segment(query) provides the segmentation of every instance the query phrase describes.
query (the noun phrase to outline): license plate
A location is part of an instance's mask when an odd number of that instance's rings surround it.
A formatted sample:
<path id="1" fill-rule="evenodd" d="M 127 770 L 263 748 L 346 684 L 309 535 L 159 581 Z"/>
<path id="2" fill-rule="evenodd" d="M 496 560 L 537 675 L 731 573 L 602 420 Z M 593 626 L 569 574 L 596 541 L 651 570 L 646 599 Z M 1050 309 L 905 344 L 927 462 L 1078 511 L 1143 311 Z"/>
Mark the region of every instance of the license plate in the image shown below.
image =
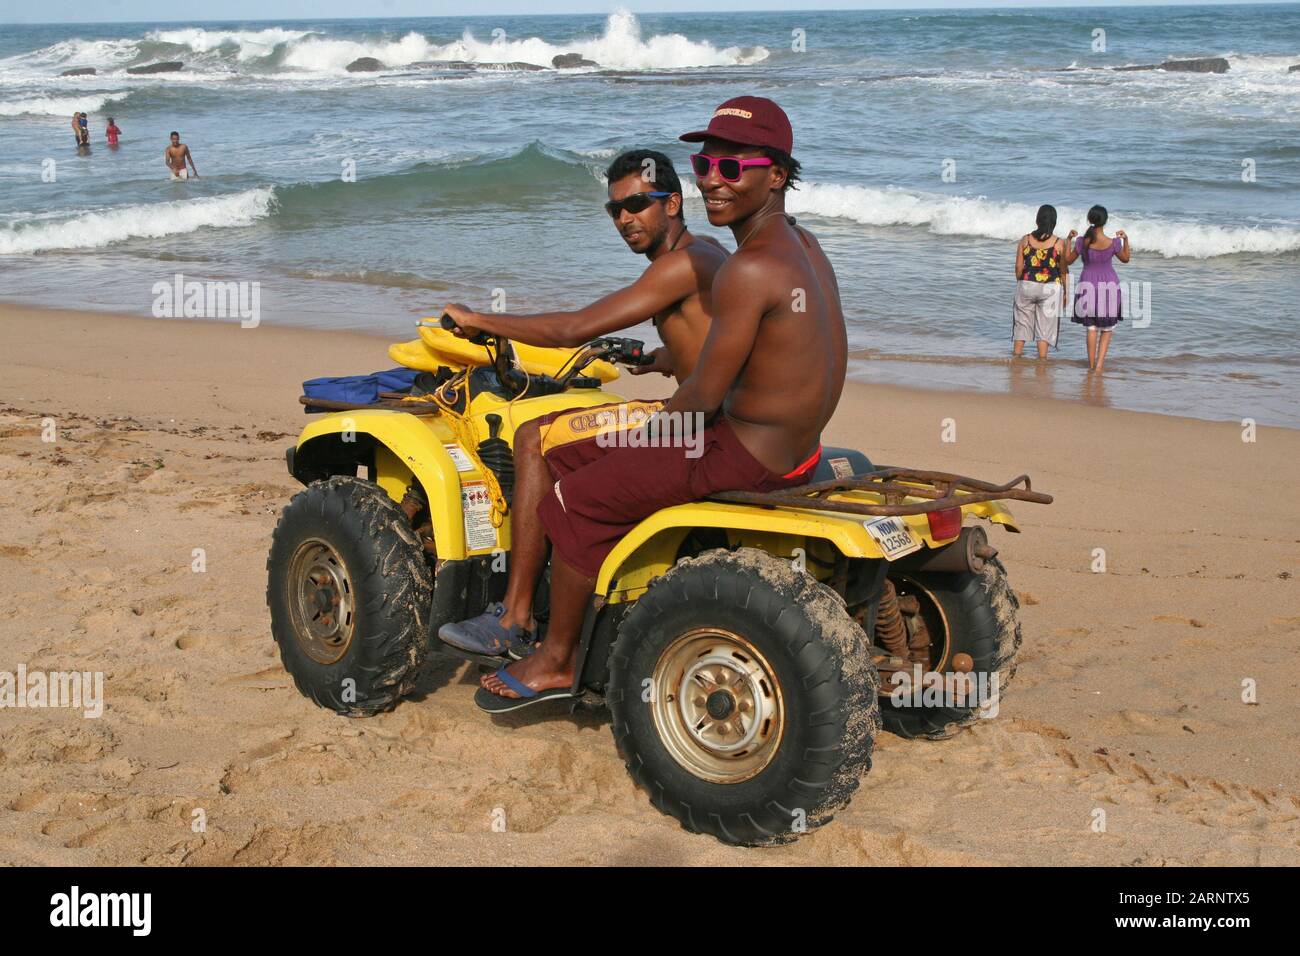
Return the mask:
<path id="1" fill-rule="evenodd" d="M 906 523 L 899 517 L 884 517 L 864 522 L 865 529 L 880 547 L 888 560 L 893 561 L 914 552 L 922 547 L 923 542 L 914 535 Z"/>

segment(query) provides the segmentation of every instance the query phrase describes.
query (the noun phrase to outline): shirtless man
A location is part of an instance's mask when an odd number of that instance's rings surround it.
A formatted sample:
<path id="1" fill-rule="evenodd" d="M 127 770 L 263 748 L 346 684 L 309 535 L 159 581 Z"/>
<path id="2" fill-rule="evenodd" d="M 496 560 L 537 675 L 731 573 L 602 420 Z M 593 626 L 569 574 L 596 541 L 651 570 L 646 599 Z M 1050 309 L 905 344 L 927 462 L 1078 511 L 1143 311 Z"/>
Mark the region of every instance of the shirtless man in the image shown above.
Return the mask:
<path id="1" fill-rule="evenodd" d="M 166 147 L 164 155 L 166 164 L 171 172 L 171 180 L 190 178 L 190 172 L 186 167 L 187 160 L 194 179 L 199 177 L 188 146 L 180 142 L 179 132 L 172 131 L 170 135 L 170 145 Z"/>
<path id="2" fill-rule="evenodd" d="M 657 510 L 727 490 L 767 491 L 806 484 L 820 457 L 820 433 L 838 403 L 846 372 L 847 340 L 834 271 L 816 240 L 784 213 L 785 194 L 799 175 L 788 117 L 772 100 L 740 96 L 719 106 L 707 129 L 680 138 L 705 144 L 692 163 L 711 224 L 731 227 L 738 249 L 717 272 L 713 286 L 713 319 L 700 358 L 659 415 L 682 413 L 710 418 L 703 457 L 687 461 L 680 448 L 647 447 L 633 441 L 584 462 L 548 457 L 557 484 L 542 498 L 539 515 L 553 546 L 550 631 L 529 656 L 482 679 L 475 703 L 488 712 L 508 711 L 543 700 L 572 696 L 579 634 L 601 564 L 627 531 Z"/>
<path id="3" fill-rule="evenodd" d="M 684 380 L 691 374 L 709 330 L 713 280 L 727 254 L 713 239 L 692 236 L 683 220 L 681 184 L 668 156 L 649 150 L 636 150 L 617 157 L 607 171 L 609 201 L 605 207 L 629 248 L 649 259 L 649 266 L 636 282 L 578 311 L 519 315 L 475 312 L 454 303 L 445 307 L 464 335 L 485 331 L 527 344 L 551 347 L 573 347 L 653 318 L 666 347 L 655 350 L 653 363 L 633 370 L 634 374 L 658 371 Z M 560 412 L 521 425 L 514 440 L 516 484 L 512 508 L 512 554 L 504 600 L 475 618 L 442 626 L 438 636 L 449 645 L 479 654 L 521 656 L 534 634 L 532 599 L 547 558 L 547 541 L 537 510 L 555 480 L 546 459 L 555 453 L 586 455 L 582 449 L 595 445 L 596 437 L 638 423 L 661 406 L 663 402 L 630 402 L 621 409 L 618 404 Z M 591 425 L 592 414 L 613 411 L 613 425 Z"/>

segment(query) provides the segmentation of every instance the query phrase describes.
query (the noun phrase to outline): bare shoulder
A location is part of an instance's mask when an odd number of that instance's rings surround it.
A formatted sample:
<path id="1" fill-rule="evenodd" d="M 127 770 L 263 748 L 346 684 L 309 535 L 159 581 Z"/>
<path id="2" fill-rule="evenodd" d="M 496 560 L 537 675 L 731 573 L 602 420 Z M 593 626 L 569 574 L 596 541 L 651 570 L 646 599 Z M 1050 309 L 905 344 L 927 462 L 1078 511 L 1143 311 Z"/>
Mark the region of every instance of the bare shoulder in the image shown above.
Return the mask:
<path id="1" fill-rule="evenodd" d="M 673 251 L 659 260 L 672 269 L 687 269 L 696 274 L 711 276 L 717 272 L 728 259 L 731 254 L 719 243 L 710 237 L 692 235 L 693 241 L 688 245 Z"/>
<path id="2" fill-rule="evenodd" d="M 820 243 L 814 234 L 808 229 L 795 223 L 791 225 L 797 235 L 801 236 L 806 243 L 812 248 L 820 252 L 822 249 Z"/>
<path id="3" fill-rule="evenodd" d="M 746 248 L 728 256 L 718 270 L 714 282 L 715 292 L 721 287 L 735 287 L 739 286 L 752 289 L 762 287 L 774 274 L 774 268 L 782 265 L 784 259 L 770 250 Z"/>

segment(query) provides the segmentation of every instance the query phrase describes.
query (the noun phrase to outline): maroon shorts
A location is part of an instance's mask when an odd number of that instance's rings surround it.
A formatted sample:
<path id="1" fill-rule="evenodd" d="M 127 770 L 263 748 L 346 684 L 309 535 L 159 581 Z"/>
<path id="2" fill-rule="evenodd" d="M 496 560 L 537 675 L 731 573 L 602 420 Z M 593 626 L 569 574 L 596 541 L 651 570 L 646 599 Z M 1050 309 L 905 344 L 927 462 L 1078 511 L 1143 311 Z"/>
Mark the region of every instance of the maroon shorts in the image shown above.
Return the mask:
<path id="1" fill-rule="evenodd" d="M 694 447 L 623 447 L 570 433 L 566 423 L 574 415 L 585 416 L 579 421 L 590 422 L 590 414 L 619 406 L 605 406 L 557 413 L 540 419 L 543 456 L 556 482 L 539 507 L 539 516 L 556 553 L 568 564 L 589 577 L 596 577 L 606 557 L 628 532 L 647 517 L 664 508 L 700 500 L 718 492 L 738 490 L 764 492 L 799 486 L 809 481 L 821 450 L 788 476 L 775 475 L 749 453 L 721 414 L 699 435 L 694 436 Z M 558 441 L 547 433 L 554 424 L 562 437 Z"/>

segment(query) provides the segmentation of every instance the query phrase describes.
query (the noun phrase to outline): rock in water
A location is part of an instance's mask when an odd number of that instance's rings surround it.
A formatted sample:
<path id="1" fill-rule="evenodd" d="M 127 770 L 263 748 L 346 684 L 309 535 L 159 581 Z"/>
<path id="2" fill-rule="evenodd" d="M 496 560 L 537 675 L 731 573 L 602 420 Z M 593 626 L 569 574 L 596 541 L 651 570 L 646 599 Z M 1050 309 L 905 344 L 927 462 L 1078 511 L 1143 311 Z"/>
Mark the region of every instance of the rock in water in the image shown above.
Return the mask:
<path id="1" fill-rule="evenodd" d="M 409 64 L 409 67 L 413 69 L 433 69 L 467 71 L 475 69 L 475 64 L 469 61 L 453 60 L 445 61 L 419 61 Z"/>
<path id="2" fill-rule="evenodd" d="M 384 69 L 384 65 L 378 60 L 372 57 L 360 57 L 349 63 L 345 68 L 349 72 L 375 72 Z"/>
<path id="3" fill-rule="evenodd" d="M 185 65 L 179 61 L 164 61 L 140 66 L 127 68 L 126 73 L 136 75 L 142 75 L 164 73 L 180 71 Z"/>
<path id="4" fill-rule="evenodd" d="M 92 67 L 83 67 L 65 70 L 58 75 L 61 77 L 68 77 L 96 75 L 96 69 Z"/>
<path id="5" fill-rule="evenodd" d="M 480 71 L 494 71 L 498 72 L 519 71 L 528 71 L 528 72 L 545 70 L 546 68 L 538 65 L 520 61 L 513 61 L 505 63 L 480 63 L 476 65 L 476 69 Z"/>
<path id="6" fill-rule="evenodd" d="M 1216 57 L 1182 60 L 1170 60 L 1161 64 L 1160 69 L 1168 71 L 1175 71 L 1222 74 L 1229 70 L 1229 62 L 1224 58 Z"/>
<path id="7" fill-rule="evenodd" d="M 593 61 L 583 58 L 581 54 L 577 53 L 568 53 L 555 56 L 552 60 L 552 66 L 557 69 L 573 68 L 580 67 L 594 67 L 598 65 Z"/>
<path id="8" fill-rule="evenodd" d="M 1288 67 L 1288 73 L 1300 72 L 1300 64 L 1296 64 Z"/>

